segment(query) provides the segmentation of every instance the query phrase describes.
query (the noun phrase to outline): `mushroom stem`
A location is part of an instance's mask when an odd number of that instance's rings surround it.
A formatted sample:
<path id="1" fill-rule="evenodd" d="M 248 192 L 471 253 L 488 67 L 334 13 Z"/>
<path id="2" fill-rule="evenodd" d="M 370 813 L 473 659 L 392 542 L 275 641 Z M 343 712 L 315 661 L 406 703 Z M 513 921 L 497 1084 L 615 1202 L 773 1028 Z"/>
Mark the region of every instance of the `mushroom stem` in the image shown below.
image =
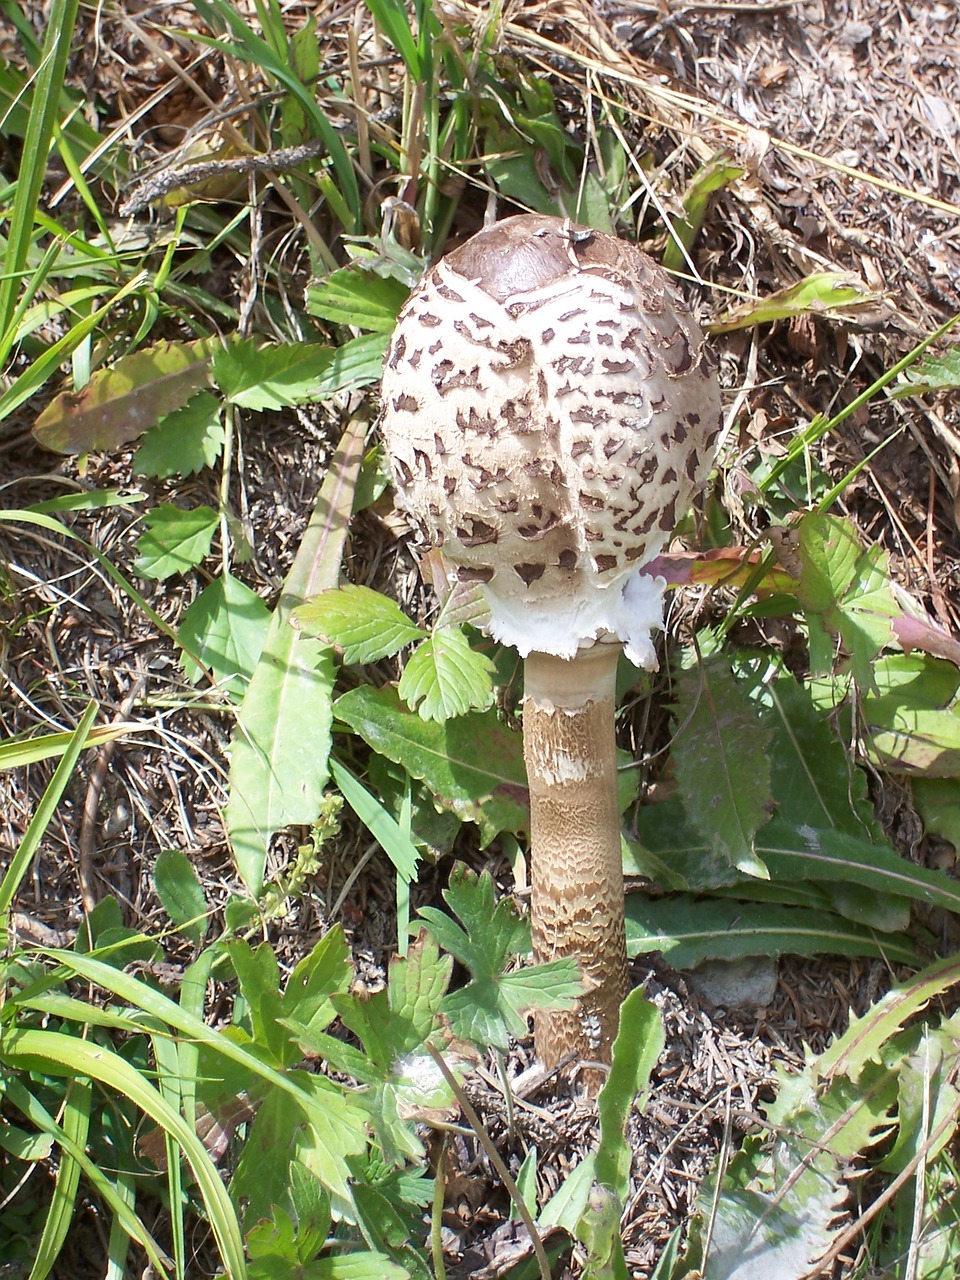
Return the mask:
<path id="1" fill-rule="evenodd" d="M 537 1057 L 549 1068 L 571 1053 L 588 1061 L 609 1063 L 618 1026 L 620 1005 L 627 992 L 623 881 L 615 738 L 616 673 L 621 644 L 597 643 L 570 660 L 533 651 L 524 662 L 523 739 L 531 808 L 531 915 L 534 952 L 539 960 L 577 956 L 588 989 L 572 1011 L 539 1015 L 534 1022 Z M 596 1086 L 602 1077 L 592 1072 L 587 1077 L 588 1089 Z"/>

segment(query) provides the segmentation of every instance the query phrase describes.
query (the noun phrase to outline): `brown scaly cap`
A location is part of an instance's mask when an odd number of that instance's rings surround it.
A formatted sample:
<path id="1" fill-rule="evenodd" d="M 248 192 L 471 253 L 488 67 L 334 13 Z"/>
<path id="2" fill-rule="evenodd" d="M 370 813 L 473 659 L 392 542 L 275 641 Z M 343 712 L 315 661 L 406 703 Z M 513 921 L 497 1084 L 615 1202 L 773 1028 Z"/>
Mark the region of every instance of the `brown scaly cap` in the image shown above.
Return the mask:
<path id="1" fill-rule="evenodd" d="M 656 264 L 633 246 L 612 236 L 550 217 L 520 215 L 483 230 L 428 271 L 402 310 L 387 358 L 383 379 L 383 430 L 402 505 L 462 579 L 482 582 L 491 608 L 491 633 L 525 653 L 535 650 L 566 656 L 603 635 L 621 638 L 634 660 L 654 664 L 648 630 L 659 622 L 661 588 L 636 570 L 658 553 L 711 468 L 719 425 L 719 387 L 702 334 L 682 298 Z"/>

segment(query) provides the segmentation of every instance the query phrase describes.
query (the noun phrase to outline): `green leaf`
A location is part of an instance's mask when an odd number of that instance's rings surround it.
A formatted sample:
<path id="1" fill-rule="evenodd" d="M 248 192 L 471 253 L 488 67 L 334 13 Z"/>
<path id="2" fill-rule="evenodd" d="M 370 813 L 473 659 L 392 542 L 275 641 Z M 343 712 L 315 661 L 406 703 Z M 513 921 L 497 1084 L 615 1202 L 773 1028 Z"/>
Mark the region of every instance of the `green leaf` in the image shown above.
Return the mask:
<path id="1" fill-rule="evenodd" d="M 108 368 L 97 371 L 82 390 L 63 392 L 51 402 L 36 421 L 34 433 L 39 442 L 49 449 L 62 453 L 80 453 L 117 449 L 156 425 L 160 419 L 187 404 L 199 389 L 210 383 L 211 340 L 190 343 L 164 342 L 122 358 Z"/>
<path id="2" fill-rule="evenodd" d="M 714 853 L 739 870 L 765 877 L 765 868 L 755 852 L 754 836 L 769 819 L 773 801 L 769 752 L 770 732 L 761 726 L 757 713 L 738 686 L 724 657 L 704 661 L 698 668 L 682 672 L 678 681 L 678 720 L 681 726 L 672 752 L 673 765 L 687 815 L 712 846 Z"/>
<path id="3" fill-rule="evenodd" d="M 269 629 L 260 659 L 240 707 L 230 755 L 230 796 L 224 816 L 240 875 L 255 895 L 262 888 L 268 843 L 275 832 L 289 823 L 311 824 L 319 812 L 328 770 L 335 672 L 331 651 L 298 633 L 289 623 L 290 610 L 308 597 L 336 585 L 344 542 L 350 521 L 354 486 L 363 455 L 366 420 L 359 416 L 349 423 L 329 469 Z"/>
<path id="4" fill-rule="evenodd" d="M 787 954 L 811 956 L 825 954 L 877 956 L 891 963 L 916 964 L 917 950 L 904 938 L 881 934 L 821 909 L 814 910 L 769 903 L 722 899 L 700 899 L 687 895 L 652 900 L 640 893 L 628 894 L 626 910 L 627 948 L 629 957 L 659 950 L 672 968 L 691 969 L 705 960 L 734 960 L 757 955 L 776 957 Z M 741 892 L 748 897 L 751 888 L 743 886 Z"/>
<path id="5" fill-rule="evenodd" d="M 179 639 L 189 653 L 196 654 L 217 680 L 236 698 L 241 697 L 251 678 L 263 649 L 272 615 L 260 598 L 243 583 L 228 572 L 224 572 L 204 589 L 184 613 L 178 633 Z M 185 652 L 182 657 L 185 676 L 193 683 L 201 677 L 202 668 Z"/>
<path id="6" fill-rule="evenodd" d="M 517 832 L 526 828 L 529 821 L 528 800 L 520 734 L 502 725 L 495 711 L 468 714 L 444 723 L 426 722 L 402 706 L 394 689 L 361 687 L 342 695 L 335 704 L 336 717 L 360 735 L 374 750 L 404 767 L 411 776 L 424 782 L 442 807 L 451 809 L 462 819 L 478 823 L 484 846 L 501 831 Z"/>
<path id="7" fill-rule="evenodd" d="M 950 842 L 956 851 L 960 851 L 960 791 L 954 781 L 935 778 L 915 778 L 912 783 L 912 789 L 914 804 L 924 823 L 925 830 Z"/>
<path id="8" fill-rule="evenodd" d="M 286 1028 L 280 1025 L 276 1015 L 280 1001 L 280 982 L 278 962 L 272 945 L 265 943 L 254 949 L 244 939 L 232 939 L 226 943 L 226 949 L 240 985 L 240 990 L 247 1010 L 253 1044 L 263 1058 L 275 1067 L 282 1068 L 293 1065 L 299 1059 L 299 1047 L 293 1044 Z"/>
<path id="9" fill-rule="evenodd" d="M 221 400 L 211 392 L 203 391 L 195 395 L 181 408 L 165 416 L 145 434 L 134 457 L 132 466 L 135 473 L 161 478 L 177 475 L 186 476 L 214 465 L 220 455 L 225 437 L 221 416 Z"/>
<path id="10" fill-rule="evenodd" d="M 894 387 L 893 396 L 900 398 L 909 395 L 920 395 L 940 391 L 948 391 L 960 388 L 960 345 L 955 344 L 942 352 L 934 354 L 928 353 L 903 373 L 901 382 Z"/>
<path id="11" fill-rule="evenodd" d="M 307 635 L 321 639 L 342 649 L 344 662 L 351 665 L 376 662 L 397 652 L 406 645 L 425 637 L 427 633 L 410 621 L 394 600 L 367 587 L 348 584 L 313 597 L 293 611 L 292 620 Z"/>
<path id="12" fill-rule="evenodd" d="M 425 1045 L 436 1029 L 438 1016 L 452 970 L 452 959 L 441 956 L 434 940 L 423 930 L 404 958 L 394 956 L 390 963 L 387 990 L 365 999 L 352 993 L 333 997 L 333 1002 L 344 1024 L 362 1041 L 368 1065 L 364 1078 L 373 1087 L 358 1099 L 369 1110 L 385 1160 L 396 1165 L 422 1158 L 422 1146 L 409 1124 L 427 1111 L 451 1105 L 453 1093 Z"/>
<path id="13" fill-rule="evenodd" d="M 673 235 L 668 236 L 661 263 L 664 269 L 671 272 L 683 270 L 686 265 L 684 256 L 677 244 L 677 239 L 688 253 L 692 247 L 713 195 L 743 176 L 745 171 L 732 163 L 728 152 L 720 152 L 694 174 L 682 198 L 684 217 L 673 221 Z"/>
<path id="14" fill-rule="evenodd" d="M 354 263 L 312 282 L 307 287 L 305 297 L 306 309 L 308 313 L 333 322 L 366 330 L 389 334 L 393 332 L 398 314 L 410 290 L 396 279 L 381 276 Z"/>
<path id="15" fill-rule="evenodd" d="M 2 1048 L 5 1065 L 15 1069 L 32 1070 L 55 1076 L 86 1076 L 119 1093 L 146 1114 L 174 1139 L 191 1167 L 204 1203 L 221 1258 L 230 1274 L 240 1280 L 246 1275 L 244 1252 L 235 1211 L 216 1167 L 196 1134 L 134 1066 L 104 1046 L 58 1032 L 8 1028 L 4 1033 Z"/>
<path id="16" fill-rule="evenodd" d="M 525 1015 L 529 1010 L 545 1008 L 570 1009 L 584 990 L 574 960 L 561 960 L 525 968 L 518 973 L 504 974 L 506 964 L 522 952 L 529 952 L 529 926 L 516 915 L 509 900 L 495 905 L 493 880 L 487 871 L 478 877 L 461 864 L 454 866 L 444 898 L 463 923 L 463 929 L 437 908 L 423 907 L 419 913 L 440 945 L 469 969 L 472 981 L 444 999 L 443 1008 L 456 1037 L 506 1050 L 510 1034 L 520 1039 L 527 1034 Z"/>
<path id="17" fill-rule="evenodd" d="M 776 291 L 765 298 L 736 306 L 708 327 L 710 332 L 717 334 L 808 314 L 841 317 L 876 304 L 877 298 L 855 275 L 840 273 L 815 273 L 792 285 Z"/>
<path id="18" fill-rule="evenodd" d="M 384 335 L 375 334 L 351 340 L 338 347 L 304 343 L 260 346 L 253 340 L 244 340 L 221 350 L 213 358 L 213 376 L 230 403 L 256 411 L 285 408 L 302 403 L 320 400 L 342 391 L 364 387 L 376 381 L 380 376 L 387 340 Z"/>
<path id="19" fill-rule="evenodd" d="M 597 1102 L 600 1131 L 596 1160 L 596 1178 L 599 1183 L 613 1191 L 621 1205 L 625 1203 L 629 1190 L 632 1153 L 626 1132 L 627 1121 L 634 1106 L 641 1110 L 650 1087 L 651 1075 L 665 1044 L 665 1035 L 659 1011 L 644 995 L 640 988 L 633 988 L 621 1007 L 619 1030 L 613 1045 L 611 1070 L 598 1096 Z"/>
<path id="20" fill-rule="evenodd" d="M 327 932 L 308 954 L 299 961 L 288 978 L 278 1010 L 278 1020 L 296 1035 L 301 1052 L 308 1052 L 311 1035 L 325 1029 L 337 1014 L 330 997 L 347 991 L 353 978 L 353 969 L 350 953 L 341 926 L 336 925 Z"/>
<path id="21" fill-rule="evenodd" d="M 851 521 L 811 512 L 799 521 L 797 554 L 802 568 L 796 595 L 803 606 L 810 632 L 811 670 L 817 675 L 833 669 L 835 635 L 850 657 L 853 674 L 862 689 L 874 688 L 873 661 L 893 637 L 893 618 L 900 615 L 889 588 L 886 555 L 879 546 L 864 552 Z"/>
<path id="22" fill-rule="evenodd" d="M 164 909 L 175 926 L 179 929 L 198 947 L 202 944 L 208 925 L 208 907 L 204 892 L 194 867 L 186 855 L 177 850 L 168 849 L 160 851 L 155 862 L 153 875 L 155 888 Z"/>
<path id="23" fill-rule="evenodd" d="M 892 654 L 882 659 L 875 665 L 877 696 L 865 695 L 861 700 L 864 739 L 871 757 L 886 768 L 911 772 L 928 779 L 957 777 L 960 773 L 960 707 L 956 701 L 960 683 L 960 672 L 950 663 L 923 655 Z"/>
<path id="24" fill-rule="evenodd" d="M 411 839 L 382 805 L 336 758 L 332 757 L 329 763 L 331 772 L 344 798 L 390 858 L 402 879 L 408 882 L 415 879 L 419 854 Z"/>
<path id="25" fill-rule="evenodd" d="M 137 541 L 138 557 L 133 568 L 142 576 L 161 580 L 193 568 L 208 555 L 219 520 L 217 512 L 206 506 L 185 510 L 169 504 L 162 504 L 142 516 L 145 529 Z"/>
<path id="26" fill-rule="evenodd" d="M 795 824 L 834 829 L 861 838 L 865 837 L 887 844 L 873 813 L 864 773 L 852 764 L 826 713 L 817 708 L 809 691 L 788 674 L 764 684 L 769 707 L 762 712 L 763 723 L 770 731 L 771 784 L 778 818 Z"/>
<path id="27" fill-rule="evenodd" d="M 493 702 L 493 685 L 494 665 L 488 657 L 472 649 L 460 627 L 445 626 L 439 629 L 416 649 L 407 662 L 398 687 L 401 698 L 425 720 L 444 721 L 460 716 L 471 710 L 485 710 Z"/>

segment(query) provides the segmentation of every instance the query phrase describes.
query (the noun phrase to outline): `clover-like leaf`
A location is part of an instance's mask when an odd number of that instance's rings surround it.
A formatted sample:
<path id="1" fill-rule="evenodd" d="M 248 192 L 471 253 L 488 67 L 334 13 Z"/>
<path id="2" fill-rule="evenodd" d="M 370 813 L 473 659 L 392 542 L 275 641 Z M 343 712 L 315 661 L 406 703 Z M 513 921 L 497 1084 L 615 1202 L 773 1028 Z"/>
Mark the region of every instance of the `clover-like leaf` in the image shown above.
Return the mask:
<path id="1" fill-rule="evenodd" d="M 365 586 L 348 584 L 315 596 L 294 610 L 292 616 L 295 625 L 308 635 L 320 638 L 342 649 L 344 662 L 348 664 L 371 663 L 394 654 L 406 645 L 426 637 L 427 633 L 413 623 L 392 599 Z"/>
<path id="2" fill-rule="evenodd" d="M 425 720 L 444 721 L 462 715 L 471 710 L 484 710 L 492 704 L 494 665 L 489 658 L 471 648 L 466 636 L 459 627 L 444 626 L 440 628 L 417 648 L 408 661 L 398 686 L 400 697 Z"/>

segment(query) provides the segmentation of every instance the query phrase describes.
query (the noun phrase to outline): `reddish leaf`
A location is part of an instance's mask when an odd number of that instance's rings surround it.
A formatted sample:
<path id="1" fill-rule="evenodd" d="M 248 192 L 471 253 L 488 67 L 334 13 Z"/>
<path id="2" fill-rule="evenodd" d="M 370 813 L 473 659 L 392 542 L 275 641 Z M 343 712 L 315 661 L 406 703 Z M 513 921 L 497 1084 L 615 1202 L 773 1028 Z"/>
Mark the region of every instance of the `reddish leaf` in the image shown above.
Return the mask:
<path id="1" fill-rule="evenodd" d="M 156 425 L 161 418 L 183 407 L 202 388 L 210 384 L 210 341 L 183 343 L 166 341 L 123 358 L 108 368 L 97 371 L 81 392 L 67 391 L 57 396 L 37 419 L 33 432 L 38 441 L 48 449 L 65 454 L 118 449 Z"/>

